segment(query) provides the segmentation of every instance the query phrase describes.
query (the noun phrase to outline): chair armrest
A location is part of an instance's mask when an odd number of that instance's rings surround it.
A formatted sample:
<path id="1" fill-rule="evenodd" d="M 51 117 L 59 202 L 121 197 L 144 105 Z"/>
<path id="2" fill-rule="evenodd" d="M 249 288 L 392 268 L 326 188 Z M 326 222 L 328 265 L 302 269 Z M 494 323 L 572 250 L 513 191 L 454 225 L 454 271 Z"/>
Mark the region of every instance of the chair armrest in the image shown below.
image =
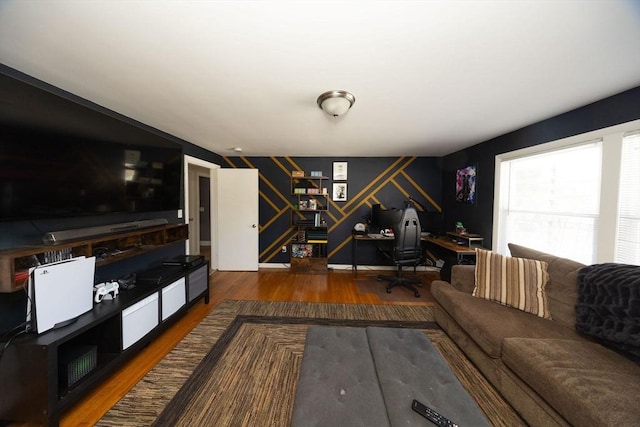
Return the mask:
<path id="1" fill-rule="evenodd" d="M 451 285 L 458 290 L 463 292 L 472 293 L 475 286 L 475 265 L 453 265 L 451 272 Z"/>

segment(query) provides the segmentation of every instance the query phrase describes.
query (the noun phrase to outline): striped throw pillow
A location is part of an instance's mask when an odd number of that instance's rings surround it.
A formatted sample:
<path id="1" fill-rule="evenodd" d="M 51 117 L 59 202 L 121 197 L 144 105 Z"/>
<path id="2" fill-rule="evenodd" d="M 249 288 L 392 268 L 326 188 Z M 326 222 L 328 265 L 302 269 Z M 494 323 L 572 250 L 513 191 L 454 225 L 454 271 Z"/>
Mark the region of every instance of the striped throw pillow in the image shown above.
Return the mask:
<path id="1" fill-rule="evenodd" d="M 547 263 L 542 261 L 504 256 L 487 250 L 476 249 L 475 287 L 473 291 L 473 296 L 492 300 L 504 305 L 522 310 L 544 318 L 551 318 L 546 302 L 545 287 L 548 280 Z"/>

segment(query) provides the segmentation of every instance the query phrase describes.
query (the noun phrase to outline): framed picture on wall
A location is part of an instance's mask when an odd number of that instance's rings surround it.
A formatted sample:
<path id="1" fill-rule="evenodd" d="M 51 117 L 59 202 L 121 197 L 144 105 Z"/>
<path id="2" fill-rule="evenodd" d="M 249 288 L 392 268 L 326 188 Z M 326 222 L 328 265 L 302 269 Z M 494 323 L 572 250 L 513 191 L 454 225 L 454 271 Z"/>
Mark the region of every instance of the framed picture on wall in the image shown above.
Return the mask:
<path id="1" fill-rule="evenodd" d="M 347 201 L 347 183 L 333 183 L 333 201 Z"/>
<path id="2" fill-rule="evenodd" d="M 348 162 L 333 162 L 333 180 L 344 181 L 348 180 L 347 175 Z"/>
<path id="3" fill-rule="evenodd" d="M 456 175 L 456 201 L 461 203 L 474 204 L 476 203 L 476 190 L 477 168 L 474 164 L 457 170 Z"/>

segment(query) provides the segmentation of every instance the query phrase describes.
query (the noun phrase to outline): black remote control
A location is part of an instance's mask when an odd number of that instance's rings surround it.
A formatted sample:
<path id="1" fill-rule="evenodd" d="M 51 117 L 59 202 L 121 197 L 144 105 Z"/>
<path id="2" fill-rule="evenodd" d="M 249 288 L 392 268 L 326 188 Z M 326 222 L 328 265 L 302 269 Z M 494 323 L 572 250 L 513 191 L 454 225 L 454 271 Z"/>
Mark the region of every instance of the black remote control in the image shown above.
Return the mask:
<path id="1" fill-rule="evenodd" d="M 412 405 L 412 409 L 436 425 L 442 427 L 458 427 L 458 425 L 454 423 L 450 420 L 443 416 L 433 409 L 426 406 L 420 402 L 414 399 Z"/>

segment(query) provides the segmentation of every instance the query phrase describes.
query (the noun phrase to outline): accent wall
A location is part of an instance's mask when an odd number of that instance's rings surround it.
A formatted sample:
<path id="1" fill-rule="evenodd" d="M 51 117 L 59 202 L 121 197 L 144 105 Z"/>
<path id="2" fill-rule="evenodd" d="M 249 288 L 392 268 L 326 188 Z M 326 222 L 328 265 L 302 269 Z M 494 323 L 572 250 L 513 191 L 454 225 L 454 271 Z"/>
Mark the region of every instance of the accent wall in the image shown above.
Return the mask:
<path id="1" fill-rule="evenodd" d="M 429 212 L 442 212 L 441 202 L 442 172 L 441 159 L 433 157 L 362 157 L 333 158 L 329 157 L 226 157 L 223 167 L 246 168 L 257 168 L 259 172 L 259 219 L 260 223 L 259 254 L 259 263 L 284 264 L 289 262 L 289 253 L 282 253 L 281 248 L 288 245 L 295 233 L 291 223 L 291 210 L 297 199 L 291 192 L 291 173 L 295 170 L 303 170 L 307 176 L 313 171 L 319 171 L 328 178 L 329 210 L 326 215 L 329 235 L 328 252 L 329 264 L 352 265 L 351 236 L 354 225 L 360 222 L 366 223 L 370 218 L 372 205 L 379 203 L 383 209 L 397 208 L 402 209 L 410 197 L 417 202 L 419 210 L 423 209 Z M 360 245 L 358 258 L 361 265 L 385 265 L 384 260 L 378 255 L 374 245 Z M 346 201 L 332 201 L 332 185 L 335 181 L 348 184 Z M 347 162 L 347 180 L 333 180 L 333 162 Z"/>

